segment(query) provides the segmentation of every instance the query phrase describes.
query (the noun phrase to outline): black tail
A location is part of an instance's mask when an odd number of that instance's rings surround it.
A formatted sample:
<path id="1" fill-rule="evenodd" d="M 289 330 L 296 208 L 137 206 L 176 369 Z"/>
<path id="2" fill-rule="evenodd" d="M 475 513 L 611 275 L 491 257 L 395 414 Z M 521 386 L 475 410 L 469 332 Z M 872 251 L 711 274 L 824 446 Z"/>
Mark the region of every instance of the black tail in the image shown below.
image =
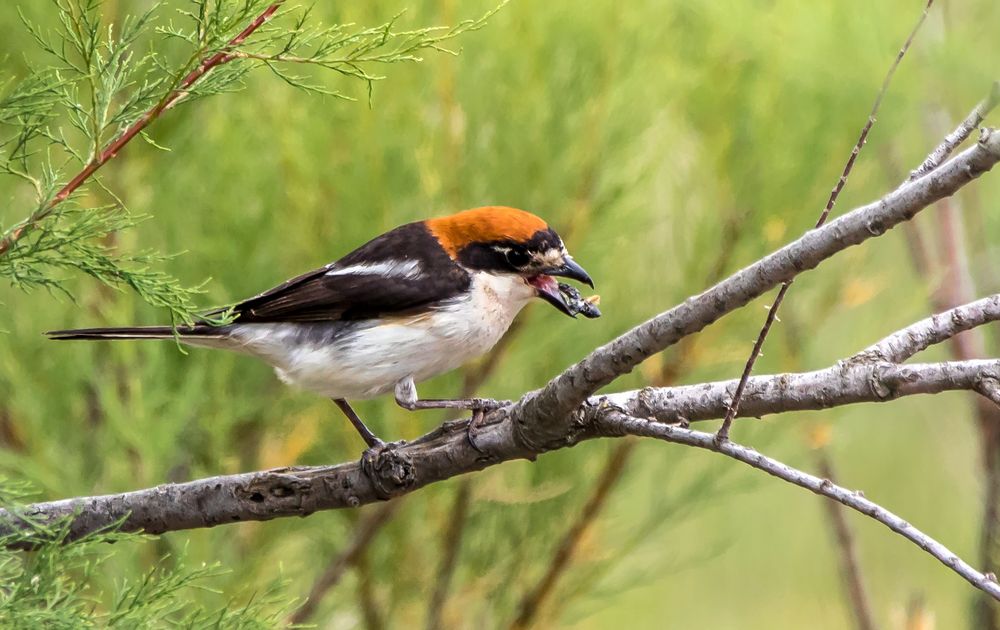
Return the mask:
<path id="1" fill-rule="evenodd" d="M 211 337 L 222 336 L 221 331 L 215 327 L 203 324 L 198 324 L 194 326 L 179 326 L 175 329 L 168 326 L 107 328 L 90 328 L 50 331 L 45 333 L 50 339 L 59 340 L 105 340 L 128 339 L 172 339 L 176 337 Z"/>

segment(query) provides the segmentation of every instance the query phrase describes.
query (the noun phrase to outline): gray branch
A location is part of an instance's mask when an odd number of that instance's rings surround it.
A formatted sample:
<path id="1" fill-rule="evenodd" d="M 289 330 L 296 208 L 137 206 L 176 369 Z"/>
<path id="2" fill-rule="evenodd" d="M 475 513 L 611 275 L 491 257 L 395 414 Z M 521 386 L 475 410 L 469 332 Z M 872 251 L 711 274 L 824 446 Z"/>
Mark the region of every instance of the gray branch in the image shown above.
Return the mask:
<path id="1" fill-rule="evenodd" d="M 945 341 L 960 333 L 990 322 L 1000 320 L 1000 293 L 956 307 L 930 317 L 893 334 L 870 346 L 853 357 L 856 360 L 880 360 L 898 363 L 906 360 L 928 347 Z"/>
<path id="2" fill-rule="evenodd" d="M 551 381 L 541 390 L 528 394 L 518 404 L 514 414 L 536 421 L 523 437 L 530 443 L 546 445 L 556 442 L 565 434 L 571 413 L 592 394 L 649 357 L 665 349 L 686 336 L 698 332 L 728 313 L 743 306 L 779 284 L 815 267 L 838 252 L 876 236 L 909 219 L 933 202 L 953 194 L 963 186 L 992 168 L 1000 158 L 1000 134 L 984 129 L 978 143 L 923 177 L 906 183 L 880 200 L 854 210 L 820 228 L 812 230 L 786 246 L 737 272 L 704 292 L 643 323 L 594 351 Z"/>
<path id="3" fill-rule="evenodd" d="M 0 519 L 7 527 L 72 518 L 67 537 L 70 541 L 111 527 L 120 521 L 121 530 L 159 533 L 246 521 L 260 521 L 287 516 L 305 516 L 319 510 L 350 508 L 406 494 L 429 484 L 514 459 L 533 459 L 544 451 L 527 449 L 517 437 L 511 417 L 495 412 L 476 433 L 475 447 L 469 439 L 466 420 L 449 422 L 415 441 L 368 454 L 359 461 L 332 466 L 290 467 L 168 484 L 138 491 L 33 504 L 14 514 L 0 511 Z M 983 382 L 1000 381 L 1000 361 L 987 360 L 904 365 L 883 362 L 839 364 L 820 371 L 752 377 L 740 415 L 744 417 L 791 411 L 815 410 L 861 402 L 885 402 L 899 397 L 956 390 L 977 390 Z M 562 442 L 564 447 L 598 437 L 617 437 L 601 421 L 612 412 L 670 423 L 723 418 L 736 380 L 665 388 L 650 388 L 590 398 L 575 418 Z"/>
<path id="4" fill-rule="evenodd" d="M 989 93 L 952 132 L 947 135 L 944 139 L 910 175 L 908 181 L 916 180 L 937 168 L 958 146 L 962 144 L 983 121 L 989 112 L 993 110 L 1000 101 L 1000 81 L 995 81 L 991 86 Z"/>
<path id="5" fill-rule="evenodd" d="M 152 534 L 245 521 L 260 521 L 287 516 L 305 516 L 319 510 L 352 508 L 409 493 L 425 485 L 518 458 L 534 459 L 541 451 L 526 450 L 515 436 L 509 416 L 485 426 L 476 434 L 475 448 L 467 437 L 467 421 L 450 422 L 416 441 L 367 455 L 362 461 L 322 467 L 294 467 L 215 477 L 119 494 L 78 498 L 31 505 L 15 514 L 0 511 L 1 530 L 68 519 L 67 541 L 116 527 L 126 531 L 144 531 Z M 1000 599 L 996 585 L 937 542 L 869 500 L 729 441 L 718 442 L 713 434 L 691 431 L 670 423 L 724 417 L 736 380 L 667 388 L 650 388 L 588 399 L 562 442 L 567 446 L 587 439 L 641 435 L 715 450 L 863 512 L 911 540 L 985 592 Z M 844 363 L 816 372 L 753 377 L 748 384 L 741 415 L 816 409 L 857 402 L 882 402 L 903 396 L 957 390 L 997 389 L 1000 361 L 966 361 L 960 362 L 902 365 L 884 362 Z"/>
<path id="6" fill-rule="evenodd" d="M 718 452 L 788 482 L 834 500 L 874 519 L 906 538 L 927 552 L 975 586 L 1000 601 L 1000 588 L 994 576 L 980 572 L 965 562 L 945 546 L 921 531 L 900 517 L 867 498 L 859 491 L 851 491 L 826 480 L 796 469 L 747 447 L 728 441 L 719 442 L 714 434 L 633 418 L 623 414 L 609 414 L 599 421 L 610 431 L 657 439 Z"/>
<path id="7" fill-rule="evenodd" d="M 788 412 L 818 410 L 858 403 L 885 402 L 906 396 L 978 389 L 980 381 L 1000 376 L 1000 360 L 974 360 L 970 361 L 902 365 L 886 362 L 853 363 L 849 361 L 819 371 L 750 377 L 739 412 L 739 417 L 757 417 Z M 648 388 L 597 397 L 598 404 L 611 405 L 630 415 L 674 424 L 723 418 L 739 379 L 699 384 L 664 388 Z"/>
<path id="8" fill-rule="evenodd" d="M 539 390 L 489 414 L 471 440 L 466 421 L 449 422 L 418 440 L 366 452 L 360 461 L 321 467 L 294 467 L 215 477 L 124 493 L 33 504 L 13 512 L 0 510 L 0 534 L 66 519 L 64 540 L 75 540 L 94 532 L 115 528 L 152 534 L 245 521 L 307 515 L 318 510 L 350 508 L 406 494 L 432 483 L 519 458 L 532 459 L 549 450 L 571 446 L 583 440 L 635 433 L 715 450 L 866 513 L 927 550 L 985 592 L 1000 599 L 996 585 L 899 518 L 867 500 L 734 444 L 718 441 L 707 447 L 700 433 L 665 424 L 724 417 L 736 380 L 597 396 L 592 393 L 649 357 L 848 247 L 878 235 L 913 216 L 929 204 L 953 193 L 1000 162 L 1000 134 L 985 129 L 979 143 L 930 173 L 808 234 L 598 349 Z M 752 377 L 740 410 L 742 416 L 824 408 L 861 402 L 882 402 L 904 396 L 973 389 L 998 400 L 1000 361 L 969 361 L 904 365 L 883 358 L 908 356 L 961 330 L 994 319 L 995 303 L 987 300 L 960 307 L 969 312 L 922 321 L 876 345 L 882 354 L 862 353 L 821 371 Z"/>

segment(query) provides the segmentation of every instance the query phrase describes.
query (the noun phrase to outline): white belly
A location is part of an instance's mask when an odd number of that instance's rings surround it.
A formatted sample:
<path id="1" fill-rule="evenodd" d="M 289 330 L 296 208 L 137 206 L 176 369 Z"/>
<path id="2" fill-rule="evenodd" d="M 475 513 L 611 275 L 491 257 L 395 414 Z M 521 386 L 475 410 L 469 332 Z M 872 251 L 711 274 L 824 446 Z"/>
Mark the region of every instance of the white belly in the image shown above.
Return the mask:
<path id="1" fill-rule="evenodd" d="M 339 337 L 333 333 L 341 323 L 313 325 L 313 334 L 303 334 L 304 325 L 289 323 L 246 324 L 234 326 L 228 347 L 259 357 L 274 366 L 279 377 L 285 382 L 332 398 L 361 399 L 371 398 L 391 391 L 398 381 L 411 377 L 418 382 L 454 369 L 487 352 L 504 334 L 521 308 L 535 295 L 535 290 L 519 278 L 476 274 L 469 297 L 437 310 L 407 318 L 386 318 L 368 325 L 352 325 Z M 318 334 L 321 326 L 329 326 L 330 335 Z"/>

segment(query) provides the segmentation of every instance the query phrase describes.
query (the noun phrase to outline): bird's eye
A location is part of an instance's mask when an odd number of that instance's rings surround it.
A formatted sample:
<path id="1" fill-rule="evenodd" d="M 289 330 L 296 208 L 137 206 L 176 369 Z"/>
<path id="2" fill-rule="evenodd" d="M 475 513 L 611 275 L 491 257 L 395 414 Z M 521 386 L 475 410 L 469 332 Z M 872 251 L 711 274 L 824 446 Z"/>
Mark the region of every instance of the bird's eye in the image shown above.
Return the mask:
<path id="1" fill-rule="evenodd" d="M 531 257 L 525 251 L 516 249 L 510 249 L 505 252 L 506 259 L 512 267 L 520 269 L 528 265 L 531 259 Z"/>

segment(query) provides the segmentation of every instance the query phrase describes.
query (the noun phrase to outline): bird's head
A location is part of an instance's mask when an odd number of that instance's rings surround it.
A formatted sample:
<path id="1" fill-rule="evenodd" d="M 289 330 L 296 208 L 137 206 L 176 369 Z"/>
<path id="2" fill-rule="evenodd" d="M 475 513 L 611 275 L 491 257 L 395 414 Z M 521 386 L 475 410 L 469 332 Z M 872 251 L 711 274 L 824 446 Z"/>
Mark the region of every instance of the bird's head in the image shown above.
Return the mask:
<path id="1" fill-rule="evenodd" d="M 569 278 L 586 284 L 593 288 L 594 284 L 587 272 L 569 255 L 559 235 L 540 218 L 528 212 L 510 207 L 488 206 L 469 210 L 427 221 L 428 229 L 452 258 L 468 269 L 500 275 L 516 276 L 535 289 L 537 296 L 541 297 L 567 315 L 575 316 L 577 311 L 573 309 L 561 291 L 556 276 Z"/>

